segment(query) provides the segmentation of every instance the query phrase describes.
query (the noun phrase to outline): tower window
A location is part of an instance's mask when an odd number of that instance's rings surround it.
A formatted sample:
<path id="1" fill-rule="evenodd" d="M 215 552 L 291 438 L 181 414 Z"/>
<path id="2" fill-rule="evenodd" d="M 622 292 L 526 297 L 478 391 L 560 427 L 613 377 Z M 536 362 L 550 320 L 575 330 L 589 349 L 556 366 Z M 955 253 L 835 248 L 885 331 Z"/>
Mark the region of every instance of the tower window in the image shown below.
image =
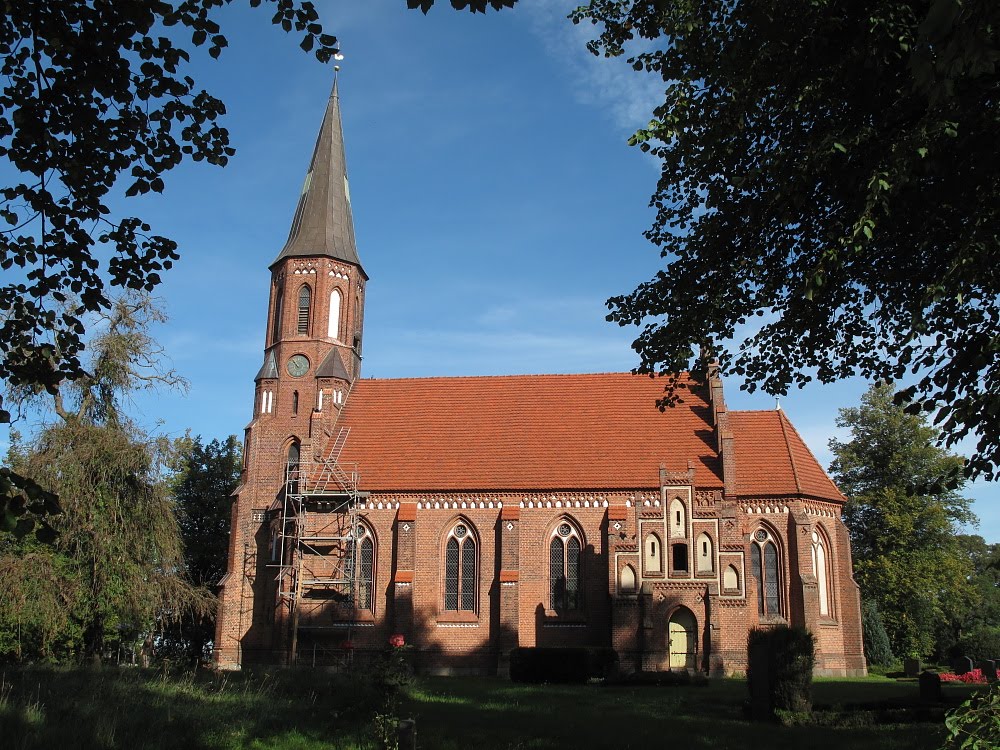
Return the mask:
<path id="1" fill-rule="evenodd" d="M 280 339 L 281 331 L 282 305 L 283 301 L 283 290 L 281 286 L 277 286 L 276 290 L 272 324 L 272 343 Z"/>
<path id="2" fill-rule="evenodd" d="M 300 288 L 298 300 L 297 332 L 300 334 L 309 334 L 311 295 L 311 291 L 308 285 L 304 285 Z"/>
<path id="3" fill-rule="evenodd" d="M 330 299 L 329 317 L 328 328 L 328 336 L 335 339 L 339 339 L 339 327 L 341 311 L 341 292 L 337 289 L 331 290 Z"/>
<path id="4" fill-rule="evenodd" d="M 298 391 L 294 391 L 292 399 L 292 411 L 293 415 L 297 415 L 298 411 L 299 403 L 299 395 Z"/>

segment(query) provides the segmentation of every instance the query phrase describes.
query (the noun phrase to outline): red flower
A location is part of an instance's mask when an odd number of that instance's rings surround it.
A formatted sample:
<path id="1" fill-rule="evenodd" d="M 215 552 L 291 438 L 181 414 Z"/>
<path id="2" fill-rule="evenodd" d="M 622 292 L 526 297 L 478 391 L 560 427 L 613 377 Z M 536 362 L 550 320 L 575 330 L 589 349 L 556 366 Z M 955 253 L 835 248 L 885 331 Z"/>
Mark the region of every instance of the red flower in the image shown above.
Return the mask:
<path id="1" fill-rule="evenodd" d="M 389 645 L 395 648 L 402 648 L 405 644 L 405 638 L 403 634 L 396 633 L 392 635 L 389 639 Z"/>

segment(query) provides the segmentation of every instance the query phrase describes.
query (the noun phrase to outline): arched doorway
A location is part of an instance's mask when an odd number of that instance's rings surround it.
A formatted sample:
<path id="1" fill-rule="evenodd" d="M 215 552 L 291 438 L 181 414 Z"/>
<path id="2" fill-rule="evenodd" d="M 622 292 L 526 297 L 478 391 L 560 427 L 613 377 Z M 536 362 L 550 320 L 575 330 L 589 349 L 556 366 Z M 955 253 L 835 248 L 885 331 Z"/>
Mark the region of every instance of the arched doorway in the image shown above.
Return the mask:
<path id="1" fill-rule="evenodd" d="M 680 669 L 692 669 L 696 668 L 697 650 L 697 622 L 692 612 L 684 607 L 680 607 L 671 615 L 668 626 L 669 640 L 669 666 L 671 670 Z"/>

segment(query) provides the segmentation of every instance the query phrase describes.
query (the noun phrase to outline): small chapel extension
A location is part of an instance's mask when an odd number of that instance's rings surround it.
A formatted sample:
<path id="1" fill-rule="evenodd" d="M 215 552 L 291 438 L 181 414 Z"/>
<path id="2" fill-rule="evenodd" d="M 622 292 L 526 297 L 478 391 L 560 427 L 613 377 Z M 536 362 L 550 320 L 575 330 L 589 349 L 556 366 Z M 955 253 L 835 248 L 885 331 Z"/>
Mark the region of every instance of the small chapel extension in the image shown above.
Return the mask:
<path id="1" fill-rule="evenodd" d="M 380 650 L 396 632 L 414 646 L 415 665 L 423 671 L 486 674 L 504 670 L 509 651 L 516 646 L 613 646 L 626 670 L 696 670 L 718 675 L 745 670 L 748 628 L 782 622 L 807 625 L 818 638 L 818 674 L 864 675 L 858 588 L 852 578 L 851 550 L 840 512 L 845 499 L 819 465 L 783 411 L 728 411 L 717 371 L 703 384 L 682 373 L 683 403 L 660 412 L 663 381 L 626 373 L 383 379 L 361 378 L 365 286 L 368 280 L 355 245 L 337 84 L 331 94 L 286 244 L 272 264 L 263 363 L 257 375 L 252 419 L 246 430 L 245 471 L 234 498 L 228 572 L 222 581 L 214 660 L 221 668 L 250 663 L 324 663 Z"/>

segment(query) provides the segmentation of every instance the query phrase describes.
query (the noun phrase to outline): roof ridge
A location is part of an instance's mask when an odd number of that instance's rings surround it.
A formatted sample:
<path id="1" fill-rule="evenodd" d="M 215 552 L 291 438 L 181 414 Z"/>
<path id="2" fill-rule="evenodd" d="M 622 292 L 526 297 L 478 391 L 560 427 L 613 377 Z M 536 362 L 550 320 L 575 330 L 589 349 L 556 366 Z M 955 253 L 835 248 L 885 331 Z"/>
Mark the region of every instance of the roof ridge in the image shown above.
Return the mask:
<path id="1" fill-rule="evenodd" d="M 456 375 L 413 376 L 391 377 L 369 377 L 361 378 L 360 382 L 389 382 L 412 381 L 453 380 L 487 380 L 533 378 L 564 378 L 610 376 L 650 377 L 646 374 L 627 371 L 603 371 L 601 372 L 571 373 L 530 373 L 508 374 Z M 686 380 L 693 381 L 689 371 L 677 373 Z M 663 376 L 655 376 L 653 380 Z"/>
<path id="2" fill-rule="evenodd" d="M 823 477 L 827 480 L 841 498 L 846 500 L 847 498 L 829 475 L 826 470 L 818 460 L 812 450 L 806 442 L 783 410 L 781 410 L 782 418 L 782 423 L 787 422 L 788 426 L 819 468 Z M 796 480 L 798 483 L 797 472 L 796 468 Z"/>
<path id="3" fill-rule="evenodd" d="M 786 423 L 794 432 L 794 428 L 782 410 L 779 414 L 779 423 L 781 426 L 782 432 L 792 469 L 792 474 L 794 479 L 797 492 L 802 495 L 802 490 L 798 467 L 788 438 L 788 433 L 786 427 Z M 796 432 L 796 435 L 801 442 L 801 436 Z"/>

